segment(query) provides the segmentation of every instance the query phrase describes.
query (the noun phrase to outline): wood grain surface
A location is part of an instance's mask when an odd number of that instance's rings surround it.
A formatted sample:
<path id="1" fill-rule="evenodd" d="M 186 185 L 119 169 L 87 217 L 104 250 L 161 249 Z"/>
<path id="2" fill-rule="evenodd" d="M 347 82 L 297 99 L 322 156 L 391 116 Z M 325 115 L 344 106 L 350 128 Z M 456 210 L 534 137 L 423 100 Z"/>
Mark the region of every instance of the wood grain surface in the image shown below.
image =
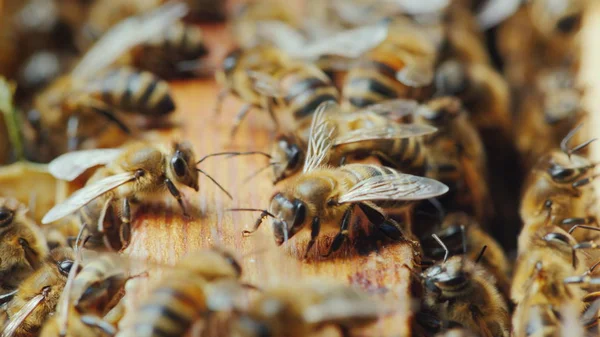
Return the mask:
<path id="1" fill-rule="evenodd" d="M 226 208 L 243 207 L 266 208 L 275 189 L 268 171 L 245 183 L 247 177 L 267 164 L 267 159 L 259 156 L 228 158 L 210 158 L 201 164 L 201 168 L 214 177 L 235 197 L 232 201 L 205 177 L 200 176 L 200 191 L 185 190 L 185 201 L 193 216 L 189 219 L 184 218 L 175 200 L 166 194 L 164 202 L 142 206 L 135 215 L 132 240 L 125 253 L 135 259 L 148 259 L 159 263 L 174 264 L 186 253 L 219 244 L 235 251 L 240 258 L 244 269 L 243 280 L 262 287 L 316 277 L 333 279 L 365 289 L 393 308 L 394 313 L 382 318 L 379 323 L 360 333 L 365 336 L 407 336 L 409 332 L 409 315 L 411 302 L 409 294 L 410 272 L 405 266 L 412 267 L 413 248 L 407 243 L 389 244 L 374 234 L 356 239 L 356 250 L 347 244 L 332 258 L 313 258 L 302 261 L 309 230 L 305 229 L 280 248 L 276 245 L 267 222 L 252 236 L 245 238 L 241 235 L 244 229 L 251 229 L 259 213 L 226 212 Z M 174 131 L 161 133 L 161 137 L 167 141 L 172 139 L 187 140 L 193 144 L 198 157 L 211 153 L 230 150 L 241 151 L 261 150 L 266 152 L 274 135 L 274 125 L 263 111 L 252 111 L 240 128 L 234 140 L 230 137 L 231 123 L 241 104 L 235 97 L 228 97 L 219 116 L 212 113 L 219 88 L 212 79 L 205 79 L 173 83 L 173 92 L 177 106 L 174 120 L 180 127 Z M 205 27 L 211 52 L 210 62 L 215 65 L 229 48 L 227 31 L 221 26 Z M 137 302 L 149 288 L 147 280 L 140 280 L 130 287 L 134 295 L 129 295 L 129 313 L 120 326 L 127 326 Z M 316 246 L 315 252 L 323 251 L 334 235 L 325 231 Z M 322 335 L 337 336 L 337 330 L 325 330 Z"/>

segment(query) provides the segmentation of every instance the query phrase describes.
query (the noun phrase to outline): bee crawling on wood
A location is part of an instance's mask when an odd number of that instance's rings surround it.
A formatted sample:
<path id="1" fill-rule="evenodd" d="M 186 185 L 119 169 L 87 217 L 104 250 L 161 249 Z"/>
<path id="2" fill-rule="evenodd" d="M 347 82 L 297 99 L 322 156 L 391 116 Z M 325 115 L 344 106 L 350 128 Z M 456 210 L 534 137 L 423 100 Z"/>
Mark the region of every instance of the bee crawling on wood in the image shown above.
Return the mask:
<path id="1" fill-rule="evenodd" d="M 436 197 L 447 192 L 448 188 L 443 184 L 431 179 L 401 173 L 390 168 L 376 165 L 351 164 L 336 168 L 325 167 L 332 146 L 335 142 L 334 138 L 335 128 L 324 116 L 329 109 L 336 108 L 334 103 L 322 103 L 317 110 L 310 129 L 309 143 L 303 173 L 289 179 L 273 197 L 268 210 L 264 210 L 251 231 L 245 231 L 246 235 L 256 231 L 267 216 L 271 219 L 276 243 L 280 245 L 309 225 L 311 232 L 311 237 L 305 253 L 305 258 L 319 236 L 322 225 L 339 225 L 339 232 L 334 238 L 326 256 L 338 250 L 349 235 L 351 220 L 358 207 L 375 227 L 394 240 L 405 239 L 404 230 L 394 221 L 387 216 L 383 209 L 406 210 L 420 200 Z"/>

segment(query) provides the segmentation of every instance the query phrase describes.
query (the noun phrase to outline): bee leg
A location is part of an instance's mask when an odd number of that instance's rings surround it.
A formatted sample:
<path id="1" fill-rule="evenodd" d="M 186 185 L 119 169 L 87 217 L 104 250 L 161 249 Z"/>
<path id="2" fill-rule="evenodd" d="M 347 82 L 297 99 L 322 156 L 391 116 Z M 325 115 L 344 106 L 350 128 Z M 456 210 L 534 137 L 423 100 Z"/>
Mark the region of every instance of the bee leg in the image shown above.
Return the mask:
<path id="1" fill-rule="evenodd" d="M 314 217 L 311 224 L 311 236 L 309 241 L 304 255 L 304 259 L 306 259 L 320 232 L 320 220 L 318 217 Z"/>
<path id="2" fill-rule="evenodd" d="M 67 124 L 67 148 L 69 152 L 74 151 L 78 149 L 80 144 L 80 140 L 78 136 L 79 120 L 78 116 L 73 115 L 68 119 Z"/>
<path id="3" fill-rule="evenodd" d="M 231 130 L 231 137 L 233 138 L 237 132 L 239 126 L 243 120 L 254 106 L 251 104 L 247 104 L 242 107 L 242 108 L 237 114 L 233 123 L 233 126 Z"/>
<path id="4" fill-rule="evenodd" d="M 112 196 L 106 200 L 106 201 L 103 206 L 100 213 L 97 224 L 97 229 L 99 233 L 102 233 L 102 236 L 104 243 L 107 248 L 112 249 L 112 245 L 111 245 L 107 234 L 105 230 L 104 223 L 105 217 L 108 210 L 108 208 L 113 200 Z"/>
<path id="5" fill-rule="evenodd" d="M 561 225 L 570 225 L 572 226 L 569 232 L 573 231 L 577 228 L 581 228 L 591 230 L 599 230 L 600 232 L 600 228 L 588 226 L 585 225 L 596 224 L 597 224 L 597 220 L 594 216 L 590 216 L 588 217 L 579 217 L 565 218 L 561 220 Z"/>
<path id="6" fill-rule="evenodd" d="M 592 176 L 576 181 L 573 184 L 572 182 L 572 187 L 574 188 L 578 188 L 587 185 L 600 175 L 592 175 Z"/>
<path id="7" fill-rule="evenodd" d="M 131 230 L 131 214 L 130 203 L 128 198 L 124 198 L 122 202 L 121 217 L 121 225 L 119 231 L 119 237 L 123 248 L 127 246 L 129 242 Z"/>
<path id="8" fill-rule="evenodd" d="M 348 236 L 349 233 L 348 228 L 350 221 L 354 205 L 350 206 L 344 213 L 339 231 L 334 238 L 326 255 L 322 255 L 322 257 L 329 257 L 331 254 L 339 249 Z"/>
<path id="9" fill-rule="evenodd" d="M 229 93 L 229 90 L 226 88 L 224 88 L 220 90 L 216 98 L 216 101 L 214 109 L 214 114 L 217 115 L 222 111 L 222 105 L 224 101 L 224 100 Z"/>
<path id="10" fill-rule="evenodd" d="M 115 327 L 111 324 L 106 322 L 101 318 L 97 316 L 91 315 L 83 315 L 80 319 L 83 324 L 93 327 L 98 328 L 102 331 L 107 335 L 110 336 L 114 336 L 117 332 Z"/>
<path id="11" fill-rule="evenodd" d="M 243 236 L 246 237 L 253 233 L 257 231 L 264 220 L 269 214 L 267 211 L 263 211 L 258 219 L 256 220 L 255 225 L 254 225 L 252 230 L 244 230 L 243 232 Z"/>
<path id="12" fill-rule="evenodd" d="M 269 97 L 265 97 L 265 108 L 269 114 L 275 125 L 277 129 L 279 128 L 279 124 L 278 120 L 275 115 L 272 105 L 272 101 Z"/>
<path id="13" fill-rule="evenodd" d="M 187 213 L 186 208 L 181 195 L 177 188 L 172 182 L 170 179 L 166 178 L 165 181 L 164 181 L 168 189 L 172 196 L 176 199 L 180 206 L 183 212 L 184 217 L 189 217 L 189 214 Z"/>

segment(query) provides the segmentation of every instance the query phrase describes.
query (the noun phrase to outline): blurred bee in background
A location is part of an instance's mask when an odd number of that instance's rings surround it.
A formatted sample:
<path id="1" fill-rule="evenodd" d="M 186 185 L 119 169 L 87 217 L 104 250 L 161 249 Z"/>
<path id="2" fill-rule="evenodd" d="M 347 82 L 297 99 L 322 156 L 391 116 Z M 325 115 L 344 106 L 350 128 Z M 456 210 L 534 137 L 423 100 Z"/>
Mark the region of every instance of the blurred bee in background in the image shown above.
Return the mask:
<path id="1" fill-rule="evenodd" d="M 119 58 L 118 64 L 126 65 L 151 72 L 160 77 L 166 79 L 191 76 L 193 73 L 184 69 L 186 63 L 199 63 L 198 59 L 207 55 L 208 51 L 205 45 L 202 30 L 197 26 L 179 21 L 172 23 L 161 32 L 154 35 L 136 46 Z M 128 17 L 148 12 L 159 5 L 159 1 L 135 1 L 123 0 L 113 1 L 101 0 L 95 2 L 90 8 L 87 20 L 84 25 L 78 38 L 79 49 L 86 50 L 106 32 L 117 23 Z"/>
<path id="2" fill-rule="evenodd" d="M 232 254 L 220 248 L 213 249 L 189 254 L 174 266 L 148 295 L 137 310 L 132 323 L 121 332 L 123 337 L 143 337 L 160 336 L 169 337 L 182 336 L 188 333 L 194 323 L 203 320 L 208 320 L 219 312 L 230 312 L 234 309 L 239 309 L 240 304 L 238 300 L 245 286 L 240 281 L 242 270 L 239 264 Z"/>
<path id="3" fill-rule="evenodd" d="M 455 322 L 472 331 L 479 331 L 482 336 L 501 336 L 508 337 L 510 333 L 510 317 L 507 305 L 495 285 L 495 279 L 483 266 L 479 265 L 477 260 L 471 261 L 465 255 L 448 257 L 449 251 L 441 240 L 437 236 L 433 237 L 438 241 L 445 251 L 445 256 L 442 261 L 427 269 L 421 275 L 424 283 L 425 291 L 423 302 L 427 309 L 437 313 L 449 321 Z M 479 255 L 482 256 L 485 246 Z"/>
<path id="4" fill-rule="evenodd" d="M 315 114 L 310 130 L 309 143 L 303 172 L 286 181 L 280 190 L 273 195 L 268 211 L 264 210 L 251 231 L 243 232 L 248 234 L 256 231 L 266 217 L 270 216 L 276 243 L 281 245 L 305 227 L 310 226 L 311 237 L 304 255 L 306 258 L 319 235 L 322 225 L 339 226 L 339 231 L 335 236 L 325 256 L 337 251 L 352 232 L 350 225 L 357 205 L 372 225 L 393 240 L 409 240 L 403 228 L 387 216 L 384 210 L 408 210 L 419 200 L 431 198 L 447 193 L 448 188 L 443 184 L 431 179 L 404 174 L 384 166 L 360 164 L 351 164 L 336 168 L 325 167 L 335 140 L 335 127 L 325 117 L 329 110 L 338 108 L 336 104 L 328 102 L 320 105 Z"/>
<path id="5" fill-rule="evenodd" d="M 5 337 L 23 337 L 36 335 L 48 317 L 54 312 L 66 282 L 70 270 L 73 266 L 74 256 L 73 250 L 69 248 L 60 248 L 51 251 L 40 267 L 23 281 L 12 296 L 3 299 L 11 298 L 7 304 L 6 311 L 7 319 L 2 336 Z"/>
<path id="6" fill-rule="evenodd" d="M 382 304 L 370 298 L 366 294 L 345 285 L 321 280 L 314 280 L 295 284 L 287 284 L 270 288 L 261 293 L 259 298 L 253 301 L 248 309 L 235 319 L 233 328 L 235 336 L 243 337 L 274 336 L 282 336 L 297 337 L 310 335 L 328 326 L 338 327 L 342 336 L 349 336 L 353 330 L 374 324 L 384 312 Z"/>
<path id="7" fill-rule="evenodd" d="M 587 141 L 572 148 L 567 147 L 569 142 L 582 125 L 568 133 L 561 143 L 561 150 L 553 150 L 540 158 L 525 181 L 521 202 L 520 213 L 527 228 L 528 222 L 543 222 L 548 220 L 550 224 L 557 226 L 590 225 L 598 228 L 597 220 L 594 215 L 596 211 L 596 201 L 594 187 L 590 183 L 596 176 L 593 170 L 596 165 L 585 158 L 574 153 L 587 146 L 592 141 Z M 576 241 L 589 240 L 599 236 L 595 231 L 574 233 Z"/>
<path id="8" fill-rule="evenodd" d="M 443 241 L 448 249 L 449 256 L 452 256 L 464 254 L 466 258 L 472 261 L 479 260 L 478 264 L 486 268 L 489 273 L 493 275 L 496 282 L 496 286 L 507 302 L 510 298 L 510 283 L 511 265 L 503 249 L 497 241 L 487 233 L 475 219 L 465 213 L 460 212 L 448 213 L 443 217 L 443 221 L 438 227 L 434 229 L 434 233 Z M 438 260 L 443 258 L 446 252 L 431 236 L 426 236 L 421 239 L 423 250 L 426 256 Z M 485 253 L 480 258 L 481 250 L 483 246 L 487 247 Z"/>
<path id="9" fill-rule="evenodd" d="M 30 134 L 34 139 L 30 142 L 37 147 L 45 146 L 41 152 L 42 159 L 52 158 L 61 153 L 78 148 L 82 139 L 97 137 L 106 125 L 102 123 L 100 116 L 106 121 L 117 125 L 119 129 L 127 133 L 130 129 L 115 114 L 115 110 L 134 111 L 152 118 L 162 117 L 173 111 L 175 107 L 169 91 L 168 84 L 148 72 L 139 72 L 128 68 L 103 71 L 114 60 L 132 47 L 152 37 L 165 29 L 186 12 L 185 7 L 179 4 L 169 4 L 141 17 L 128 18 L 116 26 L 99 41 L 94 46 L 77 65 L 71 73 L 58 79 L 35 98 L 34 107 L 28 114 L 29 123 L 33 130 Z M 119 137 L 112 137 L 115 142 L 124 141 Z M 119 144 L 108 144 L 104 146 L 115 146 Z"/>
<path id="10" fill-rule="evenodd" d="M 43 262 L 48 254 L 48 250 L 45 239 L 41 230 L 34 221 L 29 217 L 27 207 L 14 199 L 1 197 L 0 199 L 0 290 L 6 291 L 14 289 L 19 286 L 20 282 L 40 266 Z"/>
<path id="11" fill-rule="evenodd" d="M 379 159 L 385 166 L 400 169 L 405 173 L 423 175 L 425 171 L 427 152 L 419 136 L 435 133 L 436 128 L 421 124 L 400 124 L 395 121 L 419 109 L 416 101 L 399 99 L 388 101 L 349 113 L 342 113 L 339 107 L 329 109 L 325 118 L 336 127 L 335 140 L 329 156 L 329 163 L 335 166 L 346 161 L 347 157 L 358 158 L 373 156 Z M 276 183 L 301 171 L 305 159 L 309 133 L 307 128 L 291 133 L 280 134 L 271 148 L 271 164 L 273 168 Z"/>
<path id="12" fill-rule="evenodd" d="M 586 113 L 581 104 L 582 93 L 575 85 L 575 74 L 566 68 L 545 69 L 538 74 L 535 89 L 531 92 L 526 93 L 518 113 L 518 120 L 515 124 L 516 128 L 516 145 L 521 154 L 522 160 L 526 169 L 530 169 L 542 155 L 559 146 L 561 141 L 577 124 Z M 578 135 L 574 135 L 573 141 L 580 144 L 583 140 Z M 585 154 L 586 147 L 581 151 Z"/>
<path id="13" fill-rule="evenodd" d="M 185 0 L 190 9 L 190 16 L 195 20 L 208 21 L 212 22 L 215 21 L 224 21 L 227 17 L 227 0 Z"/>
<path id="14" fill-rule="evenodd" d="M 202 173 L 218 185 L 227 195 L 231 197 L 219 184 L 198 167 L 193 151 L 188 143 L 176 143 L 169 145 L 151 145 L 143 143 L 134 143 L 119 149 L 102 149 L 72 152 L 57 158 L 49 165 L 50 172 L 57 178 L 69 181 L 74 179 L 89 168 L 99 165 L 107 165 L 96 171 L 83 188 L 76 192 L 63 202 L 58 204 L 44 216 L 41 223 L 48 224 L 78 211 L 82 224 L 89 224 L 94 234 L 101 234 L 107 247 L 117 250 L 126 247 L 130 234 L 131 212 L 131 203 L 146 200 L 151 196 L 166 189 L 178 202 L 185 216 L 188 216 L 182 196 L 176 185 L 183 185 L 199 191 L 198 172 Z"/>

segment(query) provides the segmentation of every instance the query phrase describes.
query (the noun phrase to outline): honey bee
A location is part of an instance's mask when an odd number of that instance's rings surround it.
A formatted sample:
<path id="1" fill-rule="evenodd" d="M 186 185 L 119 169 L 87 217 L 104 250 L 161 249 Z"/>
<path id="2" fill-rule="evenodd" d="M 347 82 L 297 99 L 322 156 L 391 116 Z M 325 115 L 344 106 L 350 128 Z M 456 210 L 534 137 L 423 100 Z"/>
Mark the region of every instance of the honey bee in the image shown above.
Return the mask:
<path id="1" fill-rule="evenodd" d="M 320 280 L 278 286 L 266 289 L 234 323 L 234 335 L 239 337 L 278 336 L 298 337 L 311 335 L 327 326 L 334 326 L 339 328 L 343 336 L 349 336 L 351 330 L 374 324 L 383 311 L 381 305 L 363 293 L 348 286 Z"/>
<path id="2" fill-rule="evenodd" d="M 502 248 L 498 242 L 486 232 L 474 218 L 462 212 L 456 212 L 445 215 L 443 221 L 435 233 L 446 245 L 451 256 L 464 254 L 467 259 L 474 261 L 479 260 L 478 264 L 485 267 L 488 272 L 493 275 L 498 289 L 504 296 L 507 301 L 510 297 L 510 285 L 509 276 L 511 272 L 511 265 Z M 430 237 L 426 237 L 421 240 L 424 252 L 428 256 L 435 259 L 442 259 L 446 251 L 430 239 Z M 479 258 L 482 249 L 480 248 L 486 246 L 485 254 Z"/>
<path id="3" fill-rule="evenodd" d="M 232 128 L 232 136 L 236 132 L 239 125 L 243 119 L 253 107 L 267 111 L 276 123 L 275 110 L 284 110 L 286 115 L 292 118 L 292 129 L 311 124 L 310 120 L 315 109 L 322 103 L 328 101 L 336 101 L 340 98 L 338 91 L 327 75 L 315 65 L 306 62 L 290 60 L 287 55 L 283 55 L 281 51 L 271 47 L 262 47 L 247 51 L 236 50 L 229 54 L 223 62 L 223 69 L 217 75 L 217 80 L 222 84 L 223 88 L 217 100 L 217 111 L 219 111 L 221 103 L 227 93 L 231 93 L 237 96 L 246 103 L 237 115 Z"/>
<path id="4" fill-rule="evenodd" d="M 117 331 L 116 327 L 110 323 L 96 316 L 92 315 L 83 314 L 79 312 L 71 306 L 68 307 L 68 326 L 66 332 L 62 334 L 58 320 L 59 316 L 55 315 L 49 318 L 44 324 L 39 337 L 55 337 L 59 336 L 72 337 L 111 337 L 116 335 Z"/>
<path id="5" fill-rule="evenodd" d="M 222 249 L 215 248 L 190 254 L 178 263 L 149 294 L 138 309 L 133 323 L 122 332 L 122 336 L 136 336 L 140 337 L 159 336 L 183 336 L 188 332 L 193 323 L 209 317 L 210 313 L 228 311 L 237 308 L 236 299 L 243 287 L 239 280 L 243 271 L 236 259 L 228 252 Z"/>
<path id="6" fill-rule="evenodd" d="M 2 337 L 17 337 L 34 336 L 40 329 L 45 320 L 54 312 L 66 282 L 70 270 L 73 266 L 74 260 L 74 255 L 72 249 L 68 248 L 60 248 L 51 251 L 40 267 L 23 281 L 19 286 L 11 300 L 7 304 L 6 312 L 8 319 L 7 323 L 4 327 Z"/>
<path id="7" fill-rule="evenodd" d="M 542 155 L 559 146 L 561 141 L 585 114 L 580 102 L 582 93 L 575 86 L 573 73 L 565 68 L 556 68 L 542 71 L 538 74 L 535 88 L 532 93 L 526 94 L 521 104 L 518 116 L 519 120 L 516 124 L 516 146 L 520 152 L 526 168 L 531 168 Z M 576 138 L 576 142 L 582 141 Z"/>
<path id="8" fill-rule="evenodd" d="M 15 199 L 0 197 L 0 280 L 0 289 L 5 290 L 15 289 L 19 285 L 21 281 L 39 267 L 45 259 L 48 253 L 46 241 L 41 230 L 33 220 L 29 217 L 27 208 Z"/>
<path id="9" fill-rule="evenodd" d="M 445 251 L 445 256 L 443 261 L 425 270 L 421 276 L 425 285 L 424 306 L 435 312 L 444 312 L 447 319 L 460 324 L 467 329 L 480 332 L 482 336 L 510 336 L 510 317 L 507 305 L 495 286 L 493 276 L 482 266 L 475 262 L 468 259 L 464 256 L 455 256 L 448 258 L 449 252 L 441 240 L 435 236 Z"/>
<path id="10" fill-rule="evenodd" d="M 543 222 L 548 218 L 550 224 L 558 226 L 589 225 L 598 227 L 597 221 L 593 215 L 596 202 L 594 188 L 590 183 L 596 175 L 591 171 L 596 165 L 585 158 L 574 153 L 587 146 L 592 141 L 587 141 L 572 148 L 568 148 L 568 143 L 580 127 L 571 130 L 561 143 L 561 150 L 553 150 L 538 160 L 525 182 L 520 209 L 520 213 L 525 223 L 530 222 Z M 573 233 L 577 241 L 589 240 L 595 238 L 599 235 L 593 231 Z"/>
<path id="11" fill-rule="evenodd" d="M 69 181 L 73 180 L 88 168 L 99 165 L 106 165 L 96 171 L 83 188 L 77 191 L 66 200 L 52 208 L 41 221 L 45 224 L 53 222 L 78 211 L 82 223 L 90 226 L 92 230 L 104 235 L 104 241 L 107 246 L 118 250 L 126 245 L 130 234 L 131 213 L 131 203 L 142 200 L 166 189 L 178 202 L 183 212 L 184 216 L 188 216 L 182 196 L 176 185 L 187 186 L 197 191 L 199 190 L 198 173 L 204 174 L 231 198 L 231 195 L 226 191 L 210 176 L 196 165 L 206 158 L 217 155 L 232 155 L 232 153 L 211 154 L 197 162 L 189 142 L 169 144 L 153 145 L 142 143 L 134 143 L 118 149 L 107 149 L 80 151 L 68 153 L 57 158 L 49 166 L 50 172 L 57 178 Z M 119 216 L 120 220 L 110 221 L 113 216 Z M 94 224 L 99 224 L 96 230 Z"/>
<path id="12" fill-rule="evenodd" d="M 361 108 L 390 99 L 403 98 L 421 100 L 428 98 L 431 94 L 431 86 L 434 75 L 434 65 L 437 55 L 436 46 L 434 42 L 421 32 L 417 26 L 409 25 L 404 22 L 398 23 L 391 22 L 388 28 L 387 38 L 380 44 L 360 57 L 356 65 L 349 70 L 345 80 L 343 90 L 344 95 L 342 105 L 347 110 Z"/>
<path id="13" fill-rule="evenodd" d="M 418 105 L 415 101 L 398 99 L 376 104 L 360 110 L 345 114 L 341 113 L 339 108 L 330 108 L 325 117 L 336 127 L 335 142 L 332 146 L 329 162 L 335 165 L 343 161 L 348 156 L 361 158 L 368 155 L 377 157 L 384 165 L 400 169 L 405 173 L 420 175 L 425 174 L 427 152 L 422 141 L 419 136 L 435 133 L 436 129 L 423 124 L 400 124 L 385 114 L 390 113 L 399 118 L 417 110 Z M 291 133 L 280 134 L 272 147 L 270 164 L 273 168 L 276 183 L 301 171 L 306 154 L 306 150 L 308 142 L 308 129 L 301 129 Z"/>
<path id="14" fill-rule="evenodd" d="M 431 179 L 404 174 L 387 167 L 362 164 L 351 164 L 336 168 L 328 168 L 324 166 L 327 162 L 331 148 L 334 143 L 335 126 L 331 124 L 325 116 L 328 110 L 337 107 L 332 103 L 324 103 L 316 110 L 310 130 L 309 143 L 303 172 L 286 181 L 285 185 L 273 196 L 268 210 L 263 211 L 251 231 L 244 231 L 246 235 L 257 230 L 266 217 L 270 216 L 276 243 L 281 245 L 310 223 L 311 237 L 305 253 L 305 258 L 319 235 L 322 225 L 340 225 L 339 230 L 328 250 L 327 256 L 338 250 L 349 235 L 352 216 L 358 206 L 374 226 L 389 237 L 396 240 L 405 240 L 403 229 L 394 221 L 388 218 L 383 209 L 406 210 L 419 200 L 436 197 L 447 192 L 448 186 Z"/>
<path id="15" fill-rule="evenodd" d="M 173 21 L 185 14 L 185 6 L 178 4 L 169 4 L 141 17 L 130 17 L 114 27 L 88 51 L 69 74 L 59 78 L 35 98 L 33 108 L 28 114 L 29 123 L 37 132 L 38 141 L 40 146 L 45 143 L 52 157 L 64 152 L 68 149 L 72 150 L 78 148 L 80 139 L 97 135 L 106 125 L 101 123 L 102 119 L 116 125 L 124 132 L 129 133 L 127 125 L 116 116 L 114 110 L 135 111 L 153 118 L 161 117 L 173 111 L 175 107 L 167 83 L 147 72 L 141 72 L 127 68 L 108 70 L 104 69 L 119 57 L 133 47 L 151 38 L 171 25 Z"/>

